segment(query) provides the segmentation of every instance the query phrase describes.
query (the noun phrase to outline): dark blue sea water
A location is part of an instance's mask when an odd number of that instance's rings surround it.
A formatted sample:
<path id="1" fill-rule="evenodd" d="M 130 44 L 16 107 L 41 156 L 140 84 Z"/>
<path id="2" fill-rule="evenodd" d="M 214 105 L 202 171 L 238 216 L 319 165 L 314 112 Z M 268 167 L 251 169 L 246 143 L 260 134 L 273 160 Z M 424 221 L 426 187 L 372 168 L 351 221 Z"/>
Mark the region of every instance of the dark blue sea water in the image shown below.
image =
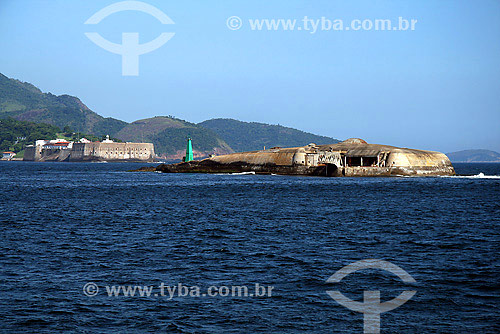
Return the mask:
<path id="1" fill-rule="evenodd" d="M 379 290 L 382 301 L 390 300 L 406 290 L 417 290 L 415 296 L 399 308 L 381 315 L 381 333 L 498 333 L 500 312 L 500 177 L 372 178 L 327 178 L 278 176 L 135 173 L 125 172 L 140 164 L 98 164 L 1 162 L 0 167 L 0 332 L 51 333 L 57 332 L 104 333 L 164 332 L 187 333 L 363 333 L 363 315 L 340 305 L 327 294 L 326 290 L 337 290 L 353 300 L 362 302 L 364 290 Z M 226 297 L 154 296 L 161 282 L 169 286 L 198 286 L 205 290 L 211 286 L 273 286 L 272 295 L 260 297 Z M 344 266 L 362 259 L 381 259 L 399 266 L 415 279 L 417 283 L 404 283 L 395 275 L 380 269 L 365 269 L 347 276 L 339 283 L 327 284 L 325 280 Z M 105 288 L 113 285 L 156 286 L 150 297 L 108 296 Z M 456 164 L 457 173 L 473 175 L 500 175 L 500 164 Z M 98 287 L 100 292 L 90 298 L 82 289 L 90 281 Z"/>

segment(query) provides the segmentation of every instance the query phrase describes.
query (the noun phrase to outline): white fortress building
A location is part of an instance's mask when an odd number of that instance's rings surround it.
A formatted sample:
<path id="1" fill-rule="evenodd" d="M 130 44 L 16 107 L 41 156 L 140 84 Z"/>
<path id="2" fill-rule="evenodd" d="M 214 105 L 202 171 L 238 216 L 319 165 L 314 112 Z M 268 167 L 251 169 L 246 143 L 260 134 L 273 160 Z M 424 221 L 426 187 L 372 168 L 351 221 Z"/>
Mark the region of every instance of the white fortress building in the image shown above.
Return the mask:
<path id="1" fill-rule="evenodd" d="M 87 161 L 134 162 L 151 162 L 155 160 L 154 145 L 151 143 L 131 143 L 129 142 L 123 143 L 111 141 L 107 135 L 106 139 L 101 142 L 92 142 L 84 138 L 77 142 L 69 142 L 63 139 L 47 140 L 37 140 L 34 145 L 27 146 L 25 151 L 24 160 L 29 161 Z"/>

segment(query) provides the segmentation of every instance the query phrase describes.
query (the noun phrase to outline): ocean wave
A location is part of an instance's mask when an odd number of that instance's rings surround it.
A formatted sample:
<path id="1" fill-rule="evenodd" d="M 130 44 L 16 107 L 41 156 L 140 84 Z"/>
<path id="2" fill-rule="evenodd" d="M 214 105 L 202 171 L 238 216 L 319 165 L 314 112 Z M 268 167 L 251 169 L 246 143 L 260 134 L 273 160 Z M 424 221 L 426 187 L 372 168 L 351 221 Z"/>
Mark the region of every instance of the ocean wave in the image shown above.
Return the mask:
<path id="1" fill-rule="evenodd" d="M 257 174 L 253 171 L 248 172 L 232 173 L 215 173 L 212 175 L 227 175 L 225 176 L 230 175 L 253 175 Z"/>
<path id="2" fill-rule="evenodd" d="M 463 175 L 447 176 L 443 176 L 441 177 L 458 178 L 479 179 L 500 179 L 500 175 L 485 175 L 484 173 L 480 172 L 479 174 L 475 175 Z"/>

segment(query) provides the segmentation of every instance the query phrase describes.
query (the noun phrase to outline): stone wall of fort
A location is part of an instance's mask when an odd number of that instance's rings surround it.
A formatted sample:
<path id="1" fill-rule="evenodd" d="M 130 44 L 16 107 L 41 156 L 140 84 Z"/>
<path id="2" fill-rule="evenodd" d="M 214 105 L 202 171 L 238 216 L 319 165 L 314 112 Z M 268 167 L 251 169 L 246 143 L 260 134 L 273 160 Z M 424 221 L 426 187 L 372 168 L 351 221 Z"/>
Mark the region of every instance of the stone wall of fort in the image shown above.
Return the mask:
<path id="1" fill-rule="evenodd" d="M 30 146 L 25 148 L 24 161 L 70 161 L 74 162 L 83 161 L 126 161 L 151 162 L 155 160 L 154 145 L 151 143 L 133 143 L 103 142 L 93 142 L 89 143 L 73 143 L 72 149 L 43 149 L 42 146 Z"/>
<path id="2" fill-rule="evenodd" d="M 155 157 L 154 146 L 152 143 L 119 143 L 115 142 L 111 143 L 97 142 L 92 142 L 90 143 L 74 143 L 70 157 L 70 161 L 131 161 L 153 161 Z"/>

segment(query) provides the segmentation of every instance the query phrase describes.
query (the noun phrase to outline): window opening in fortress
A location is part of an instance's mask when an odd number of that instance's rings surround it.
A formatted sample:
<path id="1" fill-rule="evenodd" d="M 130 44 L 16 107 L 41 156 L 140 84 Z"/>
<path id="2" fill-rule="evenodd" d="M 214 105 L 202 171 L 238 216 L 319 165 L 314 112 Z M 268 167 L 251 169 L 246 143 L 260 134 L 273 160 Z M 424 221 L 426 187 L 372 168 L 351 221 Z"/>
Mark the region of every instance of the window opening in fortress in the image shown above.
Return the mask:
<path id="1" fill-rule="evenodd" d="M 347 166 L 352 167 L 361 167 L 359 166 L 370 167 L 377 166 L 378 161 L 377 157 L 347 157 Z"/>
<path id="2" fill-rule="evenodd" d="M 377 164 L 377 157 L 363 157 L 362 160 L 362 165 L 365 166 L 376 166 Z"/>
<path id="3" fill-rule="evenodd" d="M 347 164 L 350 168 L 351 167 L 361 166 L 361 157 L 347 157 Z"/>

